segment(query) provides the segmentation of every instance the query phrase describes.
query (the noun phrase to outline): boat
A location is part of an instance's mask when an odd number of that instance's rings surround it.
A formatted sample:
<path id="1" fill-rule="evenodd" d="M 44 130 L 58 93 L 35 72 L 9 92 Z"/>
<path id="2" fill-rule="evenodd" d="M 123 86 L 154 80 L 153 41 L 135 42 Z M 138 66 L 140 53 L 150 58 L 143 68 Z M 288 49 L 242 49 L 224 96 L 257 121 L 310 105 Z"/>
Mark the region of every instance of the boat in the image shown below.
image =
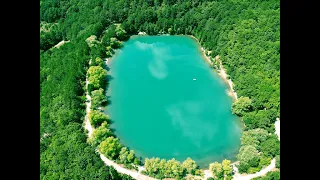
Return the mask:
<path id="1" fill-rule="evenodd" d="M 194 81 L 196 81 L 196 78 L 193 78 Z"/>

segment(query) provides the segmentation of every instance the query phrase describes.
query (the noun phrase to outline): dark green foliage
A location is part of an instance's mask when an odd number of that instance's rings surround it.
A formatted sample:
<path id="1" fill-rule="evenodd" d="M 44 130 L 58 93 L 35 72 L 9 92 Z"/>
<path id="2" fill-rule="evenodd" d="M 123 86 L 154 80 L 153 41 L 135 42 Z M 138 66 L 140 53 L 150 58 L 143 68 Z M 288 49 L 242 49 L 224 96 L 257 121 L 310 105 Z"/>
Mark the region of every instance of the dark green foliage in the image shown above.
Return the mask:
<path id="1" fill-rule="evenodd" d="M 239 151 L 239 155 L 238 153 L 237 158 L 240 162 L 239 167 L 239 171 L 240 173 L 247 172 L 249 167 L 257 167 L 259 164 L 260 158 L 258 152 L 258 151 L 255 147 L 251 145 L 246 145 L 248 146 L 241 146 L 240 150 Z"/>
<path id="2" fill-rule="evenodd" d="M 271 171 L 269 172 L 265 175 L 265 176 L 253 178 L 252 180 L 280 180 L 280 171 Z"/>
<path id="3" fill-rule="evenodd" d="M 63 40 L 61 30 L 60 30 L 58 25 L 52 25 L 48 30 L 40 30 L 40 50 L 46 51 L 47 50 L 52 47 L 58 43 Z M 43 24 L 42 26 L 44 26 Z M 41 29 L 41 27 L 39 28 Z"/>
<path id="4" fill-rule="evenodd" d="M 276 111 L 273 109 L 272 109 L 268 111 L 264 110 L 258 110 L 257 112 L 253 111 L 255 112 L 246 113 L 243 117 L 243 120 L 246 126 L 246 129 L 251 129 L 260 128 L 265 129 L 272 133 L 274 133 L 275 129 L 274 128 L 274 123 L 276 119 Z"/>
<path id="5" fill-rule="evenodd" d="M 85 143 L 86 135 L 82 132 L 81 124 L 77 123 L 71 123 L 64 127 L 66 128 L 59 130 L 53 137 L 52 135 L 50 146 L 48 146 L 46 150 L 41 152 L 40 157 L 40 175 L 41 179 L 82 179 L 86 178 L 91 179 L 120 179 L 118 178 L 112 178 L 120 175 L 115 171 L 110 170 L 110 167 L 104 165 L 99 156 L 94 152 L 94 148 L 90 147 Z"/>
<path id="6" fill-rule="evenodd" d="M 265 141 L 261 143 L 261 150 L 264 154 L 264 155 L 268 157 L 273 157 L 271 158 L 275 157 L 275 156 L 280 154 L 280 143 L 276 135 L 272 134 L 274 135 L 271 136 Z"/>

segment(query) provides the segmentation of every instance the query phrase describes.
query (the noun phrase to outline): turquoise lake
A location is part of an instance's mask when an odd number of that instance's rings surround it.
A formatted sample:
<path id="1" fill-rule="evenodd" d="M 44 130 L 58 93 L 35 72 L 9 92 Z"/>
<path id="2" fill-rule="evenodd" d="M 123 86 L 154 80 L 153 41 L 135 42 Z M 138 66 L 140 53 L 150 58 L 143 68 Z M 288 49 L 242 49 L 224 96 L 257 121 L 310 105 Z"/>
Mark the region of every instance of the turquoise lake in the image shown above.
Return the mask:
<path id="1" fill-rule="evenodd" d="M 108 74 L 112 77 L 106 92 L 111 104 L 107 106 L 105 112 L 110 115 L 113 122 L 111 127 L 115 129 L 115 133 L 124 145 L 135 151 L 136 155 L 143 158 L 158 157 L 168 159 L 174 158 L 182 162 L 188 157 L 193 158 L 201 168 L 207 168 L 210 163 L 227 159 L 234 160 L 240 146 L 240 138 L 242 131 L 240 120 L 231 113 L 232 98 L 227 95 L 227 85 L 209 65 L 204 59 L 198 43 L 193 39 L 187 36 L 132 36 L 112 58 L 108 63 L 109 69 Z"/>

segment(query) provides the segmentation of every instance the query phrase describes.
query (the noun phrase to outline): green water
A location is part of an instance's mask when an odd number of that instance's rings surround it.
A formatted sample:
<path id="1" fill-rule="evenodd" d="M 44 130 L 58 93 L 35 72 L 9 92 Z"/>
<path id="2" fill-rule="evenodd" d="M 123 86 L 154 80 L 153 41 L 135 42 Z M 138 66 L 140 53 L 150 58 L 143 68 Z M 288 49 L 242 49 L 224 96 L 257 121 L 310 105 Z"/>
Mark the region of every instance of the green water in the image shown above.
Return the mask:
<path id="1" fill-rule="evenodd" d="M 116 53 L 110 61 L 109 66 L 112 79 L 108 88 L 108 94 L 111 104 L 105 109 L 114 122 L 111 127 L 116 129 L 115 133 L 124 145 L 135 151 L 137 155 L 144 158 L 158 157 L 168 159 L 174 158 L 180 161 L 190 157 L 196 161 L 199 166 L 206 168 L 212 161 L 221 161 L 226 158 L 234 160 L 240 146 L 241 125 L 238 118 L 231 113 L 231 106 L 232 100 L 227 94 L 227 86 L 215 72 L 210 68 L 201 55 L 200 47 L 196 41 L 186 36 L 134 36 L 124 43 L 124 47 Z"/>

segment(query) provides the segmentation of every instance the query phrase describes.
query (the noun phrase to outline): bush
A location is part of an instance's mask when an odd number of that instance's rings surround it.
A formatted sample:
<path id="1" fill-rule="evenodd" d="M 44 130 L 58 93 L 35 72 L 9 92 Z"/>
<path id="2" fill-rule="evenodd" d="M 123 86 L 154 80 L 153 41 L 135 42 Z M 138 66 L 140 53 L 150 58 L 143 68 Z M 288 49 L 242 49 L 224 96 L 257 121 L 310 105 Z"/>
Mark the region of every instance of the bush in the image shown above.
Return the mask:
<path id="1" fill-rule="evenodd" d="M 89 113 L 88 117 L 90 122 L 92 126 L 96 127 L 101 125 L 104 122 L 110 122 L 110 120 L 109 116 L 104 114 L 101 112 L 97 110 L 91 110 Z"/>
<path id="2" fill-rule="evenodd" d="M 272 158 L 275 157 L 275 156 L 280 154 L 280 142 L 275 134 L 272 134 L 267 140 L 261 143 L 261 150 L 265 156 Z"/>
<path id="3" fill-rule="evenodd" d="M 104 93 L 104 90 L 101 88 L 97 89 L 99 90 L 95 90 L 91 92 L 91 109 L 96 110 L 100 107 L 102 107 L 106 105 L 107 101 L 106 97 Z"/>
<path id="4" fill-rule="evenodd" d="M 237 115 L 242 117 L 245 112 L 249 112 L 251 110 L 252 106 L 252 100 L 247 97 L 242 97 L 242 96 L 236 100 L 232 105 L 232 113 Z"/>
<path id="5" fill-rule="evenodd" d="M 93 131 L 92 136 L 88 139 L 88 143 L 92 145 L 94 147 L 98 146 L 99 144 L 107 138 L 113 135 L 112 134 L 112 133 L 109 128 L 109 124 L 107 122 L 103 122 L 98 128 Z"/>
<path id="6" fill-rule="evenodd" d="M 117 159 L 119 155 L 120 149 L 121 151 L 122 146 L 119 142 L 119 139 L 111 136 L 111 137 L 106 138 L 105 140 L 101 142 L 98 148 L 100 152 L 106 156 L 107 157 L 113 160 Z"/>

